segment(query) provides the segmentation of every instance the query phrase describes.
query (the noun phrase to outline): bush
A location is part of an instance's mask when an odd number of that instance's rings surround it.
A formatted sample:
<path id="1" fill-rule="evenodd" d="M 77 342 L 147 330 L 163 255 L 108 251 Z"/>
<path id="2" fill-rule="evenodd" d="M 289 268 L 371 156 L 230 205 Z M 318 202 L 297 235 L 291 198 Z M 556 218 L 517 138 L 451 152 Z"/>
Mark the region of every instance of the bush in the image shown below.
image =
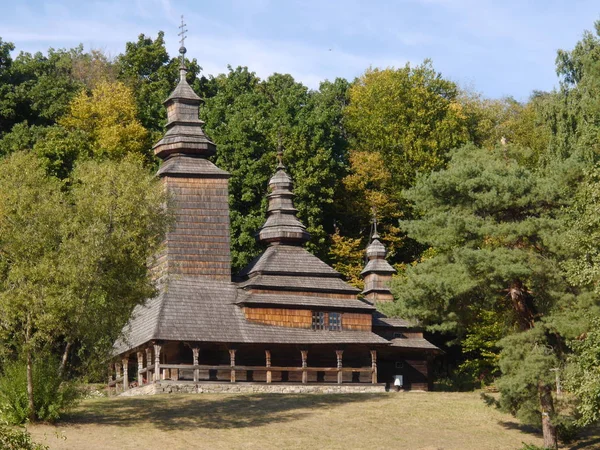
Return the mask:
<path id="1" fill-rule="evenodd" d="M 63 381 L 58 373 L 58 362 L 51 358 L 45 358 L 34 361 L 33 372 L 35 415 L 40 420 L 53 422 L 58 419 L 60 415 L 74 405 L 78 398 L 78 391 L 73 383 Z M 26 365 L 22 360 L 6 364 L 0 377 L 0 416 L 10 424 L 15 425 L 25 423 L 29 416 L 26 375 Z"/>
<path id="2" fill-rule="evenodd" d="M 4 424 L 0 423 L 0 449 L 7 450 L 48 450 L 48 447 L 43 445 L 34 443 L 31 439 L 31 437 L 25 429 L 19 428 L 12 428 Z"/>

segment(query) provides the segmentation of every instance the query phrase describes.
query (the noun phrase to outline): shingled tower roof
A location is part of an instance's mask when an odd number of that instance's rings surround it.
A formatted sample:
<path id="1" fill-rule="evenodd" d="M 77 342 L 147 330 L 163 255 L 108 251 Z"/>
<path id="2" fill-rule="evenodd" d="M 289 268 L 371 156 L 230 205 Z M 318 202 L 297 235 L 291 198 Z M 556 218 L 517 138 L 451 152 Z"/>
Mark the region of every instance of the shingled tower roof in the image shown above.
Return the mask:
<path id="1" fill-rule="evenodd" d="M 238 274 L 242 281 L 240 286 L 245 288 L 272 291 L 327 293 L 355 296 L 359 290 L 343 281 L 341 274 L 302 247 L 311 238 L 303 224 L 296 216 L 297 210 L 293 204 L 292 181 L 282 161 L 282 154 L 279 150 L 276 171 L 269 183 L 267 220 L 257 234 L 257 241 L 270 245 L 266 251 L 260 255 Z M 365 304 L 356 305 L 365 308 Z"/>
<path id="2" fill-rule="evenodd" d="M 168 121 L 166 126 L 167 130 L 162 139 L 154 145 L 153 150 L 158 157 L 164 160 L 175 154 L 181 154 L 192 156 L 208 157 L 216 154 L 216 146 L 205 134 L 202 128 L 204 122 L 199 119 L 199 107 L 202 100 L 193 90 L 186 80 L 187 70 L 183 60 L 186 50 L 183 45 L 180 49 L 181 58 L 179 83 L 171 94 L 163 103 L 167 109 Z"/>
<path id="3" fill-rule="evenodd" d="M 381 299 L 382 297 L 391 300 L 392 296 L 388 283 L 392 276 L 397 271 L 387 262 L 386 258 L 387 252 L 385 246 L 379 241 L 380 237 L 377 231 L 377 221 L 375 217 L 373 219 L 373 233 L 371 237 L 371 242 L 367 248 L 366 255 L 368 261 L 361 274 L 365 280 L 365 287 L 362 294 L 370 300 Z"/>
<path id="4" fill-rule="evenodd" d="M 268 185 L 270 191 L 268 198 L 267 220 L 257 234 L 257 238 L 259 242 L 271 244 L 286 244 L 301 245 L 310 239 L 310 234 L 306 231 L 306 227 L 299 220 L 296 215 L 298 211 L 294 206 L 292 200 L 294 196 L 292 190 L 293 184 L 291 179 L 287 172 L 282 160 L 282 152 L 278 151 L 278 163 L 275 174 L 271 178 Z"/>

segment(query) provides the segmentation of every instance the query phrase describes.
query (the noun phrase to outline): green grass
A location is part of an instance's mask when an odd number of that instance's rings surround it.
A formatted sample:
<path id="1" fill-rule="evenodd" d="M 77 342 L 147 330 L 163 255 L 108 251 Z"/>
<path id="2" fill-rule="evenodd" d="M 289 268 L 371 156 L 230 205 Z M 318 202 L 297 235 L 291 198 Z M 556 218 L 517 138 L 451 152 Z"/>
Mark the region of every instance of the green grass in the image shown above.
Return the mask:
<path id="1" fill-rule="evenodd" d="M 477 393 L 415 393 L 323 395 L 239 395 L 229 394 L 170 395 L 122 398 L 118 397 L 86 400 L 65 419 L 54 425 L 37 425 L 28 427 L 36 441 L 49 445 L 51 449 L 81 449 L 92 450 L 113 448 L 124 449 L 160 448 L 169 449 L 288 449 L 304 448 L 325 449 L 404 449 L 451 450 L 519 449 L 523 442 L 541 445 L 541 437 L 530 430 L 522 428 L 513 418 L 485 405 Z M 573 449 L 594 448 L 582 443 Z M 590 442 L 600 445 L 600 441 L 590 437 Z"/>

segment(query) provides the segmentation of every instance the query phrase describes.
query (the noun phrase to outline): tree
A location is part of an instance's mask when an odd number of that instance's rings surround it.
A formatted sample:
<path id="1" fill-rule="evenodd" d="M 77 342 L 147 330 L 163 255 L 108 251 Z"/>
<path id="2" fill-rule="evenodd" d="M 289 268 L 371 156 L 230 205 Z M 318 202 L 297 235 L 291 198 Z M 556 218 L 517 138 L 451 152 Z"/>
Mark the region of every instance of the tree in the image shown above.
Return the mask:
<path id="1" fill-rule="evenodd" d="M 0 93 L 0 133 L 8 133 L 14 124 L 26 121 L 31 125 L 40 125 L 45 126 L 54 124 L 58 118 L 65 113 L 72 98 L 83 86 L 72 74 L 73 60 L 77 55 L 81 55 L 81 48 L 72 50 L 55 50 L 50 48 L 46 56 L 39 51 L 33 55 L 22 52 L 12 61 L 7 58 Z"/>
<path id="2" fill-rule="evenodd" d="M 230 172 L 230 195 L 232 258 L 234 269 L 239 269 L 260 251 L 253 235 L 264 222 L 266 205 L 266 184 L 274 172 L 276 148 L 284 149 L 284 160 L 295 182 L 295 205 L 312 236 L 309 248 L 322 255 L 327 255 L 327 237 L 334 229 L 325 229 L 333 212 L 333 201 L 346 157 L 340 124 L 345 82 L 337 79 L 334 83 L 323 83 L 319 92 L 311 91 L 288 75 L 275 74 L 266 80 L 261 80 L 246 68 L 230 69 L 229 73 L 210 80 L 205 89 L 214 96 L 207 96 L 205 106 L 201 110 L 201 117 L 206 123 L 206 131 L 219 146 L 215 161 L 218 166 Z"/>
<path id="3" fill-rule="evenodd" d="M 587 333 L 571 341 L 569 345 L 573 351 L 573 355 L 570 356 L 570 366 L 567 372 L 566 385 L 567 389 L 577 397 L 580 401 L 576 408 L 579 415 L 577 423 L 581 426 L 586 426 L 600 421 L 600 320 L 597 316 L 592 319 L 592 323 Z"/>
<path id="4" fill-rule="evenodd" d="M 411 208 L 401 194 L 402 190 L 412 186 L 418 174 L 426 174 L 433 170 L 443 168 L 448 158 L 448 151 L 467 142 L 469 138 L 469 118 L 460 100 L 460 92 L 456 84 L 443 78 L 433 67 L 431 61 L 427 60 L 421 65 L 413 67 L 407 64 L 404 68 L 369 69 L 351 85 L 348 95 L 349 101 L 343 112 L 350 147 L 348 173 L 343 180 L 344 191 L 339 196 L 339 206 L 336 215 L 342 239 L 362 239 L 366 246 L 366 227 L 370 221 L 372 207 L 376 208 L 382 235 L 389 249 L 389 259 L 393 264 L 406 263 L 416 259 L 425 248 L 405 236 L 397 225 L 400 218 L 406 219 L 412 216 Z"/>
<path id="5" fill-rule="evenodd" d="M 16 152 L 4 158 L 0 167 L 0 178 L 3 188 L 0 194 L 0 344 L 14 355 L 23 355 L 26 362 L 29 414 L 31 421 L 36 419 L 36 404 L 34 396 L 33 367 L 35 358 L 53 349 L 56 345 L 75 346 L 88 363 L 105 357 L 113 341 L 135 306 L 155 292 L 147 267 L 148 261 L 164 238 L 168 217 L 162 206 L 165 199 L 160 183 L 145 171 L 140 160 L 130 157 L 122 161 L 88 162 L 77 166 L 68 189 L 57 179 L 46 175 L 43 161 L 32 153 Z"/>
<path id="6" fill-rule="evenodd" d="M 0 177 L 4 188 L 0 194 L 0 272 L 1 276 L 0 297 L 0 319 L 3 341 L 7 342 L 25 358 L 27 373 L 27 389 L 30 420 L 36 420 L 33 384 L 33 353 L 50 340 L 50 336 L 60 328 L 58 317 L 62 314 L 60 296 L 54 284 L 58 270 L 58 256 L 63 220 L 67 215 L 67 206 L 62 195 L 61 186 L 58 180 L 47 177 L 41 162 L 23 153 L 15 153 L 4 160 L 0 167 Z"/>
<path id="7" fill-rule="evenodd" d="M 350 105 L 345 109 L 346 125 L 352 137 L 352 147 L 357 150 L 380 152 L 392 174 L 393 184 L 397 191 L 409 187 L 419 173 L 426 173 L 444 166 L 449 150 L 467 142 L 468 138 L 467 118 L 459 101 L 459 91 L 455 83 L 442 78 L 441 74 L 435 71 L 430 61 L 426 60 L 423 64 L 412 68 L 408 65 L 399 69 L 369 69 L 352 84 L 349 93 Z"/>
<path id="8" fill-rule="evenodd" d="M 140 33 L 137 42 L 127 42 L 125 52 L 116 58 L 116 65 L 118 69 L 118 79 L 131 88 L 134 93 L 138 117 L 141 123 L 151 134 L 153 143 L 159 139 L 166 121 L 166 113 L 162 103 L 170 94 L 175 87 L 179 77 L 179 70 L 180 62 L 179 58 L 170 58 L 166 49 L 164 39 L 164 33 L 160 30 L 155 40 Z M 200 82 L 198 75 L 201 69 L 195 60 L 186 60 L 186 65 L 188 69 L 187 80 L 196 91 L 200 91 Z"/>
<path id="9" fill-rule="evenodd" d="M 71 102 L 68 113 L 60 118 L 59 125 L 70 131 L 78 130 L 87 133 L 91 141 L 91 148 L 94 156 L 101 157 L 119 158 L 128 153 L 143 154 L 148 152 L 150 147 L 146 130 L 136 118 L 137 111 L 132 91 L 121 82 L 112 82 L 100 81 L 90 94 L 82 90 Z"/>
<path id="10" fill-rule="evenodd" d="M 561 255 L 554 253 L 554 237 L 563 224 L 561 213 L 569 200 L 561 196 L 564 185 L 552 177 L 521 166 L 511 154 L 520 153 L 518 148 L 510 146 L 488 151 L 469 145 L 454 152 L 447 168 L 419 179 L 414 187 L 404 193 L 421 214 L 419 218 L 401 222 L 401 226 L 408 231 L 409 236 L 436 249 L 435 256 L 407 269 L 405 276 L 394 283 L 394 293 L 397 298 L 396 313 L 418 319 L 433 329 L 454 332 L 460 336 L 467 332 L 480 311 L 497 311 L 506 322 L 505 334 L 512 334 L 507 343 L 521 342 L 521 351 L 526 352 L 528 347 L 533 353 L 522 353 L 512 359 L 506 349 L 500 363 L 504 375 L 525 377 L 537 380 L 533 391 L 521 383 L 520 398 L 507 390 L 502 395 L 517 399 L 519 407 L 533 408 L 543 425 L 546 445 L 556 447 L 555 411 L 545 364 L 524 364 L 531 359 L 538 362 L 535 343 L 543 338 L 552 359 L 560 352 L 561 337 L 556 331 L 538 324 L 556 309 L 569 308 L 577 297 L 564 278 L 560 267 Z"/>

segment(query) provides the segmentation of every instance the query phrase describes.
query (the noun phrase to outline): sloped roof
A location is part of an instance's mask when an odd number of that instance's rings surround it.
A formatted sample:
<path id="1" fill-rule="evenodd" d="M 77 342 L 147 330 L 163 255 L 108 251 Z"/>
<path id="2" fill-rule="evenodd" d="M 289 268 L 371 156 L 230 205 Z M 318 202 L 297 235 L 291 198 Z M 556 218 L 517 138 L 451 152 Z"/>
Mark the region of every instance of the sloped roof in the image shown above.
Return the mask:
<path id="1" fill-rule="evenodd" d="M 396 338 L 391 340 L 391 347 L 407 348 L 428 350 L 432 350 L 441 351 L 438 347 L 423 338 Z"/>
<path id="2" fill-rule="evenodd" d="M 315 331 L 307 329 L 281 327 L 254 323 L 246 321 L 243 311 L 236 303 L 238 299 L 238 289 L 234 283 L 221 282 L 194 277 L 178 277 L 168 280 L 162 287 L 158 296 L 135 308 L 130 321 L 124 329 L 124 335 L 114 346 L 115 354 L 120 354 L 137 347 L 151 340 L 170 340 L 174 341 L 285 344 L 389 344 L 387 340 L 371 332 L 347 331 Z"/>
<path id="3" fill-rule="evenodd" d="M 393 318 L 389 317 L 378 311 L 373 314 L 373 321 L 372 323 L 373 327 L 382 327 L 405 328 L 417 328 L 419 326 L 407 320 L 400 318 Z"/>
<path id="4" fill-rule="evenodd" d="M 249 263 L 239 274 L 240 277 L 251 276 L 255 274 L 295 274 L 293 275 L 305 274 L 323 276 L 337 278 L 341 278 L 341 274 L 302 247 L 290 245 L 275 245 L 267 248 L 264 252 Z"/>
<path id="5" fill-rule="evenodd" d="M 219 168 L 210 161 L 206 159 L 192 156 L 178 156 L 167 159 L 161 166 L 157 173 L 160 176 L 168 175 L 175 176 L 183 176 L 192 177 L 200 174 L 203 178 L 209 177 L 217 177 L 222 178 L 231 176 L 229 173 Z"/>
<path id="6" fill-rule="evenodd" d="M 263 275 L 262 274 L 253 277 L 241 283 L 239 287 L 270 290 L 307 292 L 328 293 L 334 293 L 355 295 L 361 291 L 345 282 L 340 278 L 329 278 L 316 276 L 284 275 Z"/>
<path id="7" fill-rule="evenodd" d="M 343 310 L 358 310 L 371 313 L 375 308 L 371 304 L 357 299 L 342 299 L 316 296 L 298 295 L 262 294 L 240 291 L 237 304 L 254 306 L 269 305 L 287 307 L 291 307 L 296 306 L 305 308 L 308 307 L 312 308 L 316 307 L 329 308 L 333 308 Z"/>
<path id="8" fill-rule="evenodd" d="M 256 258 L 237 275 L 242 280 L 239 287 L 285 291 L 300 291 L 322 293 L 328 292 L 355 295 L 361 291 L 342 280 L 341 274 L 300 246 L 282 244 L 269 246 L 264 252 Z"/>

